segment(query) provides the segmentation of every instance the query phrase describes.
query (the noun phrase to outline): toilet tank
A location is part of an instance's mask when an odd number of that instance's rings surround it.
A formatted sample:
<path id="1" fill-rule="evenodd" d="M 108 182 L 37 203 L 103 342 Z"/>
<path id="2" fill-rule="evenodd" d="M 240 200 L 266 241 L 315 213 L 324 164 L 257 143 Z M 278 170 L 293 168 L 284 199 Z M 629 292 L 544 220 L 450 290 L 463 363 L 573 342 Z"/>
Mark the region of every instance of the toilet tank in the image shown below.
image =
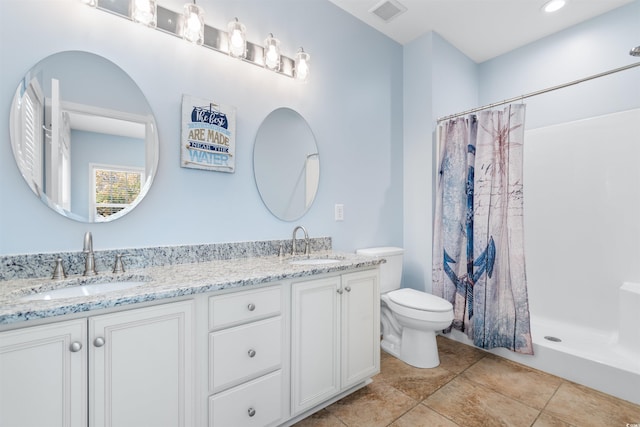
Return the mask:
<path id="1" fill-rule="evenodd" d="M 386 263 L 382 263 L 379 265 L 380 273 L 380 292 L 385 293 L 400 288 L 402 273 L 404 248 L 395 247 L 375 247 L 371 248 L 357 249 L 356 254 L 361 255 L 382 258 L 386 259 Z"/>

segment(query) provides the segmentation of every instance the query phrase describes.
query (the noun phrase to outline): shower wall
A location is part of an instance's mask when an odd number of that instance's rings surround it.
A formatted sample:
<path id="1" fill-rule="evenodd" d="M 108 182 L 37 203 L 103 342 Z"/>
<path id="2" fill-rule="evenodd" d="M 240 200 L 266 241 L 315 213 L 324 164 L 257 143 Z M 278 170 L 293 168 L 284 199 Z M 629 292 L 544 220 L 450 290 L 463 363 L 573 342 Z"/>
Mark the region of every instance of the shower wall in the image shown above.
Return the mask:
<path id="1" fill-rule="evenodd" d="M 640 282 L 640 169 L 637 162 L 640 157 L 640 109 L 633 110 L 529 130 L 525 133 L 524 158 L 525 247 L 530 308 L 532 315 L 611 333 L 618 331 L 619 289 L 625 282 Z"/>

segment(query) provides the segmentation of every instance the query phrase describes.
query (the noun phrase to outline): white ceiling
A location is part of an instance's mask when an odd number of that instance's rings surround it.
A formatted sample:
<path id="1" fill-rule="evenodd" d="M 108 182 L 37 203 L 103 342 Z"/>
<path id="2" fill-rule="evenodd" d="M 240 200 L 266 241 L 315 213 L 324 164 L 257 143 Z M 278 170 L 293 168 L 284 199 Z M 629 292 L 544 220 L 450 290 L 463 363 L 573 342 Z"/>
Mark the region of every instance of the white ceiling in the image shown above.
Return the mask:
<path id="1" fill-rule="evenodd" d="M 437 33 L 478 64 L 492 58 L 628 3 L 634 0 L 567 0 L 567 6 L 551 15 L 540 10 L 547 0 L 396 0 L 408 10 L 387 23 L 369 10 L 381 3 L 381 0 L 329 0 L 333 3 L 401 44 L 405 44 L 428 32 L 433 31 Z"/>

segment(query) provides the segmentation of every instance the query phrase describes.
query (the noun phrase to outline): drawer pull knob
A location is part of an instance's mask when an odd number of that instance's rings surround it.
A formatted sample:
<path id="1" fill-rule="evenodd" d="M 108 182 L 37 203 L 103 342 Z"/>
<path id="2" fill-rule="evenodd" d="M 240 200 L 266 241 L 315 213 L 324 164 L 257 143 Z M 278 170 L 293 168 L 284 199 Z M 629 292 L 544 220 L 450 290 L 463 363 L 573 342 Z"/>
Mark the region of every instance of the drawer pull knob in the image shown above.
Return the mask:
<path id="1" fill-rule="evenodd" d="M 102 347 L 105 343 L 105 342 L 104 338 L 100 337 L 99 337 L 94 340 L 94 346 L 97 347 Z"/>
<path id="2" fill-rule="evenodd" d="M 348 292 L 352 291 L 350 290 L 352 289 L 348 286 L 344 289 Z"/>
<path id="3" fill-rule="evenodd" d="M 248 412 L 249 417 L 253 417 L 256 413 L 255 409 L 254 408 L 250 408 L 249 407 Z"/>
<path id="4" fill-rule="evenodd" d="M 252 349 L 251 348 L 248 352 L 248 356 L 251 358 L 255 357 L 256 353 L 256 351 Z"/>
<path id="5" fill-rule="evenodd" d="M 338 290 L 337 288 L 337 293 L 339 294 L 343 294 L 343 290 L 344 289 L 340 288 Z"/>
<path id="6" fill-rule="evenodd" d="M 75 341 L 77 342 L 73 342 L 70 346 L 70 351 L 73 352 L 79 352 L 82 348 L 82 343 Z"/>
<path id="7" fill-rule="evenodd" d="M 247 307 L 249 311 L 254 311 L 255 309 L 255 305 L 253 303 L 249 303 Z"/>

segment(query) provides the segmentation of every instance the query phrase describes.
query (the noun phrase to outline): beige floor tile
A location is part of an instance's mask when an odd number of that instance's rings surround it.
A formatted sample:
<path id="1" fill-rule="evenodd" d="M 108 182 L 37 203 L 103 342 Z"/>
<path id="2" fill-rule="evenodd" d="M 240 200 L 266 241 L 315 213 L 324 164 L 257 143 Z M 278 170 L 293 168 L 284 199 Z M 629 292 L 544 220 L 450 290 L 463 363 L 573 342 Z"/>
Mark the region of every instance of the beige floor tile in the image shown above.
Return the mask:
<path id="1" fill-rule="evenodd" d="M 466 427 L 509 426 L 516 427 L 523 426 L 530 427 L 539 415 L 539 411 L 484 387 L 463 377 L 457 377 L 422 402 L 427 406 L 458 424 Z"/>
<path id="2" fill-rule="evenodd" d="M 567 382 L 563 382 L 544 410 L 545 413 L 572 424 L 583 427 L 620 426 L 624 427 L 629 424 L 640 424 L 640 406 L 610 396 L 577 384 Z"/>
<path id="3" fill-rule="evenodd" d="M 545 413 L 542 413 L 535 422 L 532 427 L 575 427 L 559 419 L 551 416 Z"/>
<path id="4" fill-rule="evenodd" d="M 539 410 L 543 409 L 563 381 L 559 378 L 551 375 L 499 357 L 489 356 L 477 362 L 462 374 L 466 378 L 485 386 L 495 391 Z"/>
<path id="5" fill-rule="evenodd" d="M 417 401 L 421 401 L 455 377 L 453 373 L 448 370 L 438 367 L 430 369 L 424 369 L 413 367 L 382 351 L 381 358 L 381 373 L 374 378 L 374 381 L 382 381 L 401 391 Z"/>
<path id="6" fill-rule="evenodd" d="M 418 403 L 405 394 L 381 381 L 374 381 L 374 382 L 335 403 L 327 408 L 328 411 L 342 421 L 347 427 L 366 427 L 387 426 Z"/>
<path id="7" fill-rule="evenodd" d="M 421 404 L 415 407 L 405 414 L 400 418 L 390 425 L 390 427 L 455 427 L 459 426 L 431 409 Z"/>
<path id="8" fill-rule="evenodd" d="M 420 369 L 412 367 L 383 352 L 381 356 L 381 373 L 376 376 L 373 383 L 299 423 L 296 427 L 342 427 L 367 426 L 418 427 L 422 426 L 449 427 L 459 426 L 470 427 L 510 426 L 557 427 L 622 426 L 640 424 L 640 407 L 593 390 L 518 364 L 444 337 L 438 337 L 441 365 L 434 369 Z M 555 386 L 555 391 L 541 413 L 537 408 Z M 426 395 L 425 399 L 419 405 L 419 400 Z"/>
<path id="9" fill-rule="evenodd" d="M 323 409 L 317 412 L 293 425 L 296 427 L 345 427 L 345 424 L 327 410 Z"/>
<path id="10" fill-rule="evenodd" d="M 441 363 L 439 367 L 446 369 L 457 374 L 463 371 L 476 362 L 490 353 L 488 353 L 471 346 L 456 341 L 445 336 L 439 335 L 437 339 L 440 361 Z"/>

